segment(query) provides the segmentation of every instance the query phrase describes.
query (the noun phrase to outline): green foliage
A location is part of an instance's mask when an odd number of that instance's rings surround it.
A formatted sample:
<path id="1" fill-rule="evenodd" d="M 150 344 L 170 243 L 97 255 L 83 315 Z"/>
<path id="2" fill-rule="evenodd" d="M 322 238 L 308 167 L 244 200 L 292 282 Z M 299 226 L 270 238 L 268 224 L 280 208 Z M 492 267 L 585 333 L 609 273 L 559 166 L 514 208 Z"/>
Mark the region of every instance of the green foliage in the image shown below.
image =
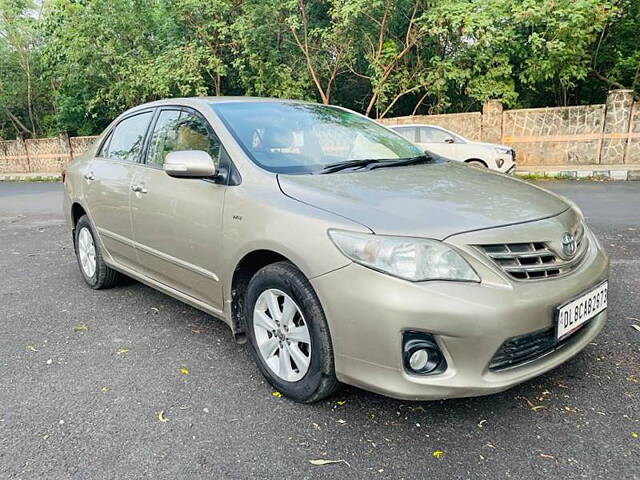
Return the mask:
<path id="1" fill-rule="evenodd" d="M 478 110 L 485 100 L 499 98 L 508 108 L 602 102 L 609 88 L 631 88 L 640 93 L 640 3 L 636 0 L 50 0 L 36 3 L 31 0 L 0 0 L 0 137 L 49 135 L 64 130 L 72 134 L 96 134 L 123 110 L 140 103 L 166 97 L 217 95 L 254 95 L 305 99 L 344 105 L 374 117 L 426 113 Z"/>

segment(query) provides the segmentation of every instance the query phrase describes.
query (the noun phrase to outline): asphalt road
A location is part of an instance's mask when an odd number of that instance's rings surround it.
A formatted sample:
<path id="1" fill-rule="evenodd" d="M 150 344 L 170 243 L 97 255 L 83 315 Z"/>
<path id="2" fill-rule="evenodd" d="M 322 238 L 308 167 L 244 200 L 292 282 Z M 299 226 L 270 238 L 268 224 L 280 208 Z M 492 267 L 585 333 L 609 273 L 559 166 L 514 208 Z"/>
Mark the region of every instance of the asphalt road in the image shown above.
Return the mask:
<path id="1" fill-rule="evenodd" d="M 73 254 L 70 236 L 61 219 L 61 184 L 0 184 L 0 478 L 18 479 L 341 478 L 575 478 L 640 479 L 640 371 L 640 332 L 632 328 L 640 319 L 640 183 L 544 183 L 578 202 L 611 257 L 609 322 L 602 334 L 577 357 L 548 374 L 500 394 L 479 398 L 433 402 L 395 401 L 351 387 L 318 404 L 304 406 L 272 395 L 273 389 L 261 378 L 245 346 L 236 346 L 223 323 L 136 282 L 109 290 L 93 291 L 84 285 Z M 344 460 L 323 466 L 311 465 L 314 459 Z"/>

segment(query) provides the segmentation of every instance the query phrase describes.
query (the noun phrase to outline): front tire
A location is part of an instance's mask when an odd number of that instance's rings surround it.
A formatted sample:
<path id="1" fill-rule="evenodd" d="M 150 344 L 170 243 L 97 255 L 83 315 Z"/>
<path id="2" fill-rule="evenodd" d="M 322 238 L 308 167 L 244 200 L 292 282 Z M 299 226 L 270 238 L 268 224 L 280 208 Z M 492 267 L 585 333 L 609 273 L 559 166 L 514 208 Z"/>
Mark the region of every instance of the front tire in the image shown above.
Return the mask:
<path id="1" fill-rule="evenodd" d="M 78 221 L 75 228 L 75 245 L 76 255 L 82 276 L 87 284 L 94 289 L 103 289 L 113 287 L 117 282 L 119 278 L 119 273 L 112 269 L 104 262 L 101 249 L 98 243 L 90 222 L 87 216 L 83 215 Z"/>
<path id="2" fill-rule="evenodd" d="M 312 403 L 331 395 L 339 386 L 335 373 L 333 351 L 328 325 L 318 298 L 305 276 L 290 262 L 278 262 L 264 267 L 256 273 L 249 283 L 246 294 L 244 321 L 245 331 L 250 341 L 254 358 L 262 374 L 277 390 L 297 402 Z"/>
<path id="3" fill-rule="evenodd" d="M 479 160 L 469 160 L 465 162 L 466 164 L 476 168 L 487 169 L 488 167 L 483 161 Z"/>

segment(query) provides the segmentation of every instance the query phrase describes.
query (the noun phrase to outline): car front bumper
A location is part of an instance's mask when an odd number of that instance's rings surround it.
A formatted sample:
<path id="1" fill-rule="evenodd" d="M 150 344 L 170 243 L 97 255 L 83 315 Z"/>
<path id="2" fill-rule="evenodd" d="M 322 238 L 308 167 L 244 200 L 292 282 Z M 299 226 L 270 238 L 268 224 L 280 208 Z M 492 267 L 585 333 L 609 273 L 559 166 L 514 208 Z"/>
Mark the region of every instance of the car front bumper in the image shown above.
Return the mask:
<path id="1" fill-rule="evenodd" d="M 504 390 L 543 373 L 566 361 L 588 345 L 603 327 L 607 314 L 606 309 L 578 331 L 560 348 L 525 364 L 500 371 L 489 371 L 489 363 L 504 341 L 514 337 L 550 328 L 554 323 L 554 314 L 557 306 L 597 285 L 608 277 L 608 259 L 593 237 L 585 258 L 578 268 L 565 277 L 536 281 L 466 283 L 437 281 L 414 283 L 391 277 L 354 263 L 310 280 L 320 298 L 328 320 L 333 344 L 337 377 L 340 381 L 395 398 L 425 400 L 484 395 Z M 404 369 L 402 359 L 402 336 L 405 331 L 427 332 L 434 336 L 447 361 L 448 367 L 443 373 L 431 375 L 412 375 Z"/>
<path id="2" fill-rule="evenodd" d="M 495 163 L 495 169 L 502 173 L 509 174 L 513 174 L 516 168 L 515 153 L 510 153 L 506 154 L 496 154 L 493 159 Z M 497 166 L 500 162 L 502 166 Z"/>

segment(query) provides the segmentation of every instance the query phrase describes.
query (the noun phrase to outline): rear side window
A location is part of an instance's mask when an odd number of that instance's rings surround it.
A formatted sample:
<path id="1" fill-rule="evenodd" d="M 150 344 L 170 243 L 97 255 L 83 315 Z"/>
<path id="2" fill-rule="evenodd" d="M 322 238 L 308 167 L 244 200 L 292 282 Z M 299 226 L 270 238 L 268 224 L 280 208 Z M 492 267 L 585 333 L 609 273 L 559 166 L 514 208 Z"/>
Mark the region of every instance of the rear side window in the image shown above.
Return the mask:
<path id="1" fill-rule="evenodd" d="M 146 131 L 152 116 L 152 112 L 145 112 L 125 119 L 118 124 L 111 135 L 106 154 L 106 157 L 123 161 L 135 162 L 138 161 L 142 148 Z"/>
<path id="2" fill-rule="evenodd" d="M 416 142 L 417 141 L 416 134 L 416 128 L 414 127 L 402 127 L 400 128 L 395 128 L 394 130 L 401 135 L 407 139 L 412 142 Z"/>
<path id="3" fill-rule="evenodd" d="M 427 127 L 420 127 L 420 141 L 424 143 L 445 143 L 445 139 L 451 139 L 454 137 L 449 133 L 439 129 Z"/>
<path id="4" fill-rule="evenodd" d="M 209 153 L 217 167 L 220 149 L 220 142 L 207 122 L 197 114 L 188 111 L 170 110 L 163 110 L 158 117 L 150 143 L 147 159 L 147 164 L 162 167 L 167 154 L 174 151 L 193 150 L 201 150 Z"/>

